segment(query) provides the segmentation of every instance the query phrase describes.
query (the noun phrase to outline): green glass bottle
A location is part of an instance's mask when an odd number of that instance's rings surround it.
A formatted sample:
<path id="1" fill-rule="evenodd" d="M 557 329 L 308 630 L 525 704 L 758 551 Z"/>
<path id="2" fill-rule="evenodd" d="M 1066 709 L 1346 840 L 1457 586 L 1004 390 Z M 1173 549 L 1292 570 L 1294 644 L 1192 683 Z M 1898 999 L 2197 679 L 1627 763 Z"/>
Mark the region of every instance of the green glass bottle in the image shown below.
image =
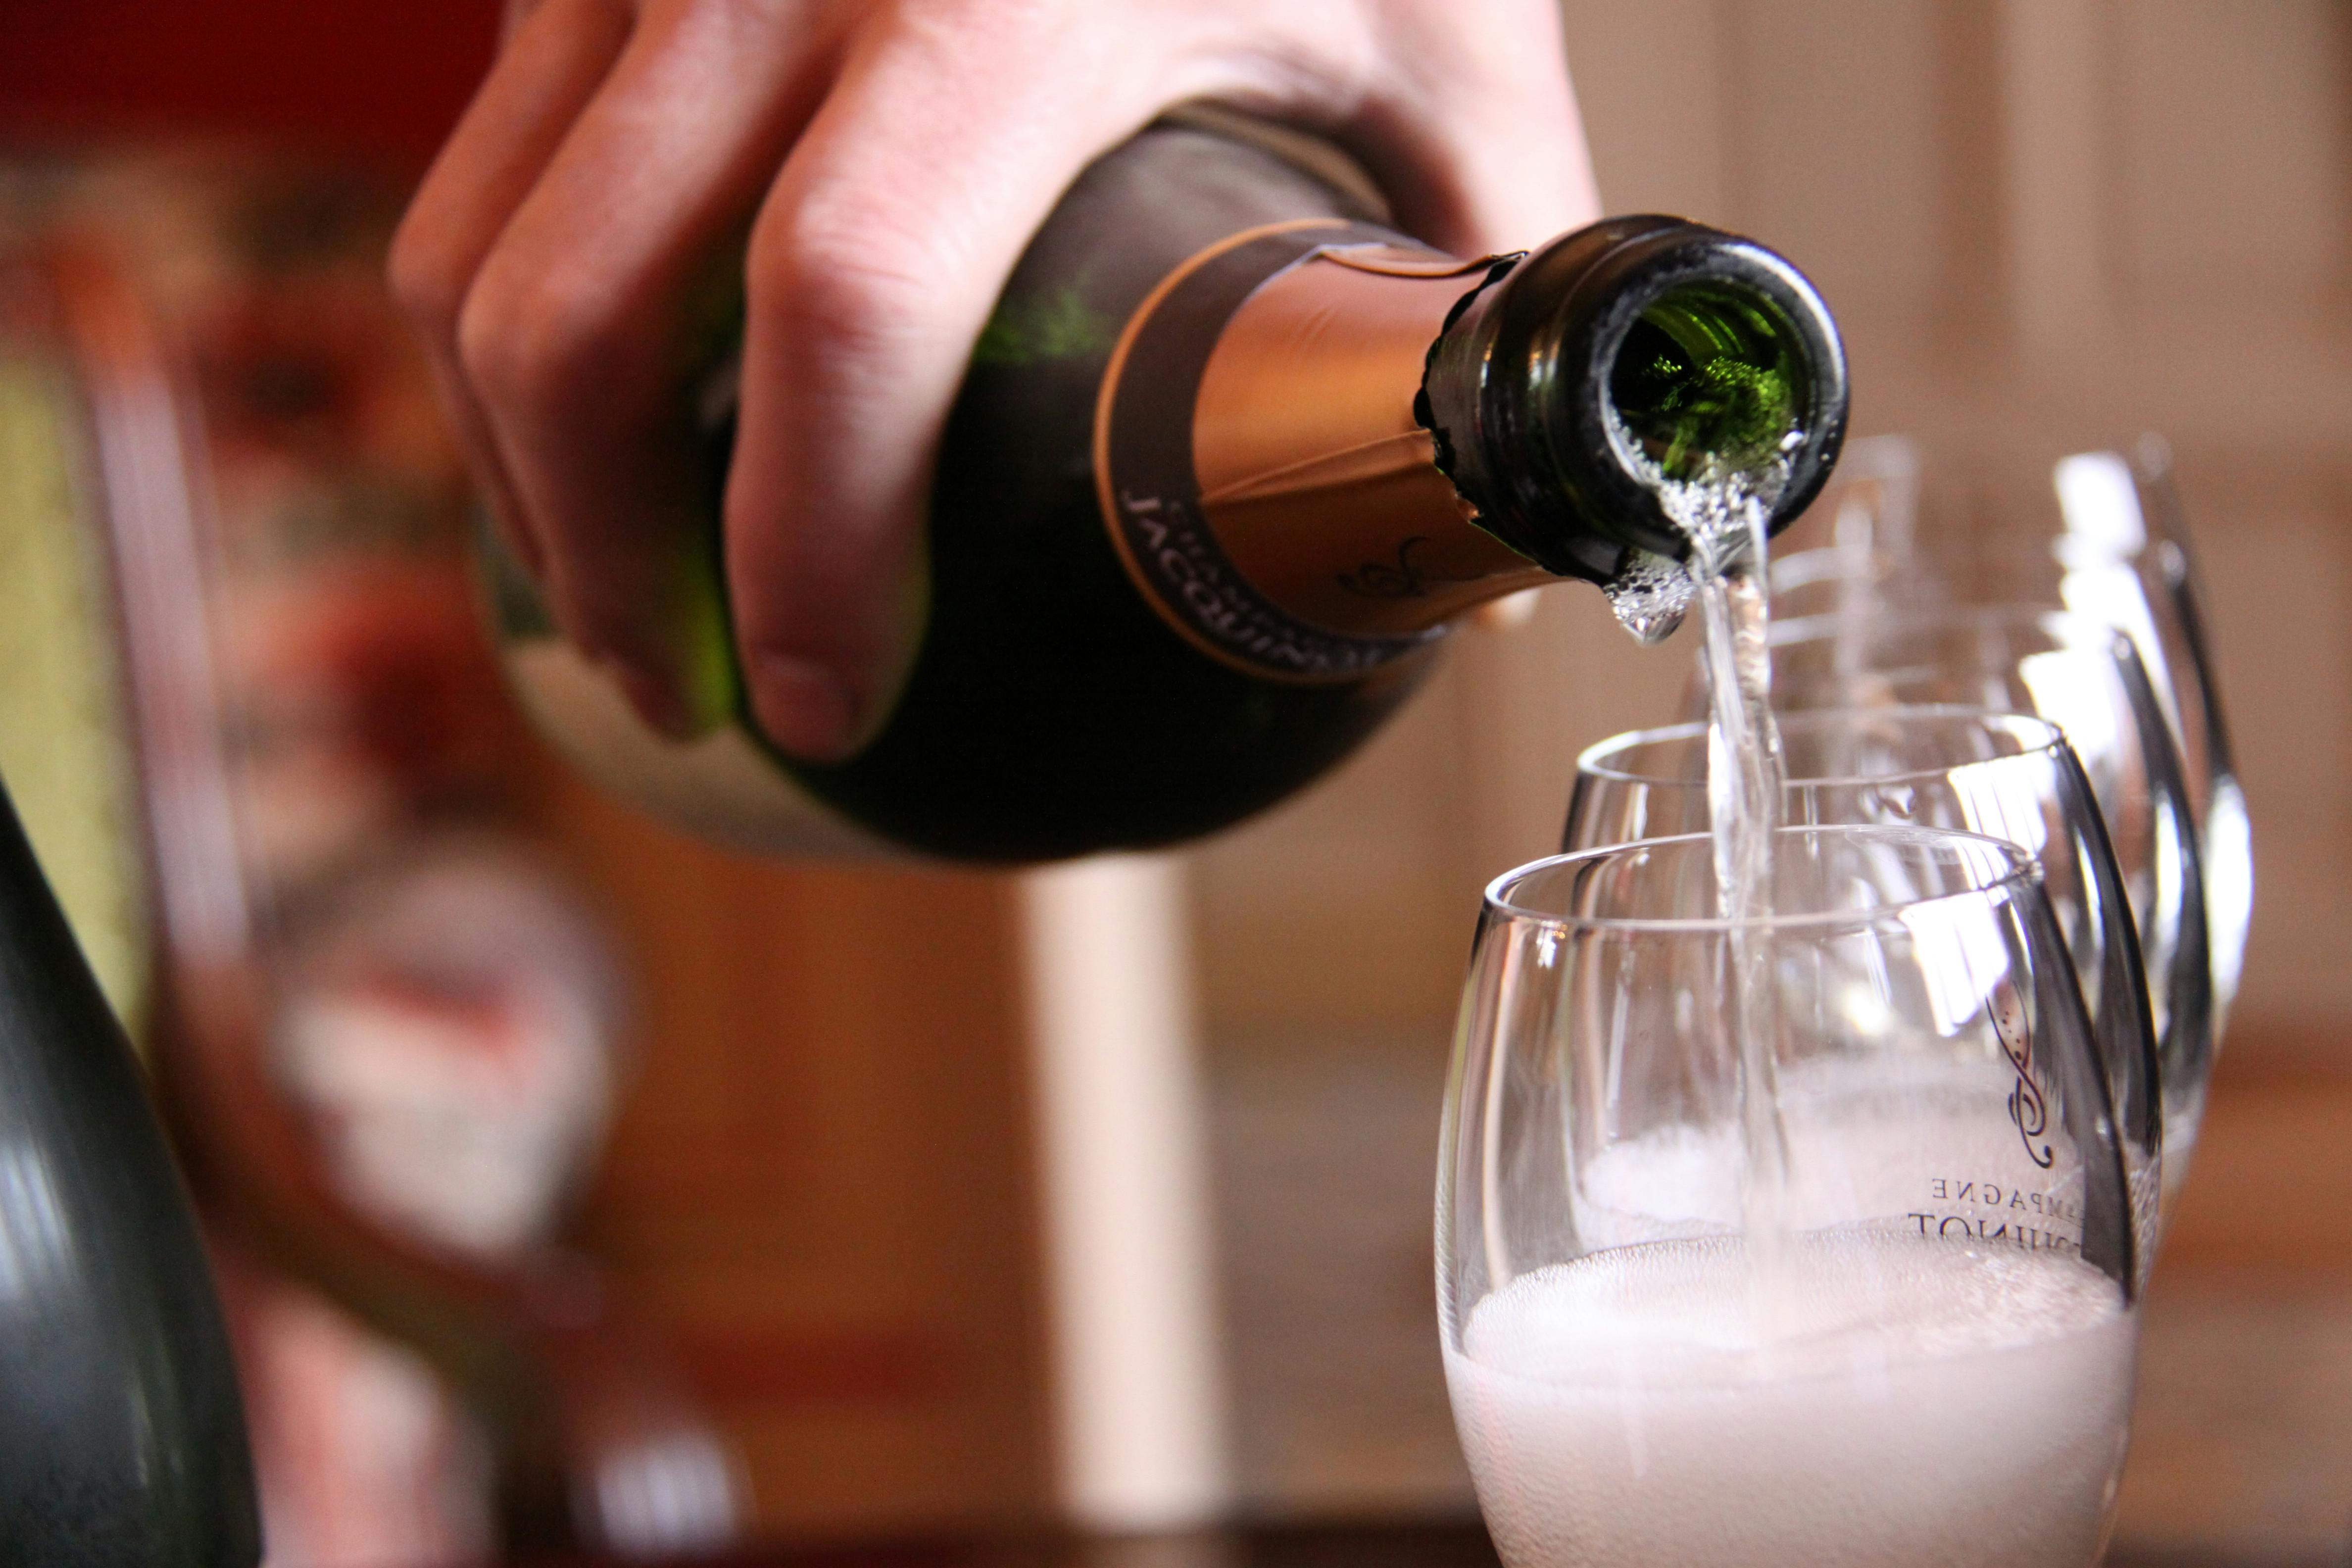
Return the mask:
<path id="1" fill-rule="evenodd" d="M 1566 576 L 1612 586 L 1654 632 L 1672 624 L 1643 588 L 1674 577 L 1684 542 L 1658 504 L 1660 483 L 1738 469 L 1763 479 L 1781 527 L 1817 493 L 1840 449 L 1848 396 L 1843 349 L 1827 307 L 1792 266 L 1753 242 L 1667 216 L 1613 218 L 1516 257 L 1455 259 L 1386 227 L 1349 182 L 1261 139 L 1162 122 L 1087 169 L 1030 245 L 981 339 L 943 440 L 932 501 L 927 618 L 912 671 L 874 740 L 848 761 L 818 766 L 777 754 L 730 690 L 730 721 L 688 742 L 664 741 L 636 721 L 614 687 L 561 641 L 530 583 L 486 541 L 508 668 L 537 722 L 593 774 L 655 810 L 709 836 L 777 851 L 898 848 L 981 861 L 1020 862 L 1175 843 L 1238 821 L 1301 787 L 1350 752 L 1424 678 L 1447 626 L 1482 601 Z M 718 572 L 705 569 L 714 592 L 698 635 L 722 680 L 733 679 Z"/>
<path id="2" fill-rule="evenodd" d="M 67 1568 L 251 1568 L 261 1553 L 254 1486 L 234 1364 L 194 1218 L 129 1047 L 49 889 L 5 792 L 0 790 L 0 1561 Z"/>

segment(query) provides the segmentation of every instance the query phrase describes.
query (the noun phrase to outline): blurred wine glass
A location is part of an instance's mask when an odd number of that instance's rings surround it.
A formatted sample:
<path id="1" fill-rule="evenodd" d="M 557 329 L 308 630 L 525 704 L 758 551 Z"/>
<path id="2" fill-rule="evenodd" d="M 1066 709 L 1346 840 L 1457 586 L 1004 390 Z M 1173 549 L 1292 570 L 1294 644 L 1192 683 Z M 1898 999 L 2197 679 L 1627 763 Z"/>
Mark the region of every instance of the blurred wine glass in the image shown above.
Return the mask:
<path id="1" fill-rule="evenodd" d="M 2168 444 L 2147 435 L 2125 450 L 2084 451 L 2053 458 L 1942 449 L 1908 437 L 1885 437 L 1859 442 L 1816 508 L 1832 521 L 1832 544 L 1786 554 L 1772 564 L 1775 613 L 1790 617 L 1864 616 L 1888 605 L 2006 605 L 2062 608 L 2109 625 L 2131 637 L 2181 756 L 2190 810 L 2200 842 L 2217 1042 L 2238 987 L 2253 897 L 2251 831 L 2223 710 L 2202 582 Z"/>
<path id="2" fill-rule="evenodd" d="M 1971 832 L 2013 843 L 2041 861 L 2044 888 L 2074 967 L 2108 1084 L 2131 1193 L 2142 1268 L 2152 1260 L 2158 1221 L 2162 1123 L 2156 1044 L 2133 914 L 2105 824 L 2082 766 L 2058 727 L 2030 716 L 1949 707 L 1895 708 L 1782 714 L 1783 823 L 1909 825 Z M 1708 730 L 1688 723 L 1612 737 L 1580 753 L 1561 847 L 1568 852 L 1708 830 Z"/>
<path id="3" fill-rule="evenodd" d="M 1776 835 L 1773 914 L 1739 933 L 1769 948 L 1768 1061 L 1784 1175 L 1773 1202 L 1756 1204 L 1742 1139 L 1744 1081 L 1728 959 L 1735 928 L 1717 916 L 1712 843 L 1700 835 L 1585 851 L 1523 867 L 1490 886 L 1479 923 L 1449 1081 L 1436 1211 L 1441 1335 L 1456 1422 L 1496 1544 L 1509 1568 L 1624 1563 L 2088 1568 L 2103 1546 L 2127 1426 L 2136 1334 L 2134 1246 L 2125 1172 L 2087 1016 L 2032 858 L 2010 843 L 1910 826 L 1793 826 Z"/>
<path id="4" fill-rule="evenodd" d="M 2214 1046 L 2212 990 L 2200 844 L 2177 750 L 2136 645 L 2129 637 L 2089 617 L 2009 605 L 1888 607 L 1775 622 L 1771 630 L 1774 702 L 1784 710 L 1882 710 L 1904 706 L 1951 704 L 2031 715 L 2058 726 L 2079 760 L 2105 826 L 2137 928 L 2157 1046 L 2165 1126 L 2163 1175 L 2168 1205 L 2186 1176 L 2201 1117 Z"/>

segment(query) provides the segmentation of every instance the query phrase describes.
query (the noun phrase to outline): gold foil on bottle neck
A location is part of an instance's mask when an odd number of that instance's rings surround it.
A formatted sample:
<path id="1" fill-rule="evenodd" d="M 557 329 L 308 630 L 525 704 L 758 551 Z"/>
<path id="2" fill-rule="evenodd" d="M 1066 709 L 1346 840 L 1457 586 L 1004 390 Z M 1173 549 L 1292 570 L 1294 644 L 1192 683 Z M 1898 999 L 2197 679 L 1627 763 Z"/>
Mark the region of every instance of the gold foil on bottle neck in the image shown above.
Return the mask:
<path id="1" fill-rule="evenodd" d="M 1451 482 L 1435 466 L 1433 441 L 1413 415 L 1425 357 L 1451 310 L 1488 265 L 1386 246 L 1328 249 L 1273 277 L 1249 298 L 1223 331 L 1199 386 L 1193 425 L 1193 462 L 1205 519 L 1235 569 L 1272 602 L 1306 623 L 1344 634 L 1403 634 L 1423 630 L 1552 576 L 1475 526 Z"/>

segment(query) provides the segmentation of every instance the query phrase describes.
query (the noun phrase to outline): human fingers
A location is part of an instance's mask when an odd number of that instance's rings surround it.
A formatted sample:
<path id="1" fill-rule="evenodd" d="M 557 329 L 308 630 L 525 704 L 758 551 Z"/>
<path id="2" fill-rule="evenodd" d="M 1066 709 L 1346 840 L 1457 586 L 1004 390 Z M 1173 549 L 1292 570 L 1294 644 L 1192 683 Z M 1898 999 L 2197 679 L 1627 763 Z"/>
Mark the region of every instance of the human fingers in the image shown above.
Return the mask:
<path id="1" fill-rule="evenodd" d="M 1401 216 L 1434 241 L 1460 252 L 1520 248 L 1601 217 L 1601 200 L 1571 79 L 1557 0 L 1477 0 L 1477 5 L 1438 5 L 1431 0 L 1387 0 L 1382 29 L 1402 69 L 1381 100 L 1381 139 L 1410 170 L 1396 184 L 1419 199 Z"/>
<path id="2" fill-rule="evenodd" d="M 674 735 L 717 721 L 727 700 L 721 638 L 701 547 L 707 532 L 687 384 L 724 321 L 710 319 L 714 259 L 726 257 L 788 148 L 823 96 L 845 7 L 799 0 L 672 0 L 647 10 L 618 61 L 484 259 L 458 321 L 458 353 L 516 497 L 545 553 L 544 588 L 557 622 L 575 645 L 613 669 L 645 718 Z"/>
<path id="3" fill-rule="evenodd" d="M 1602 211 L 1570 76 L 1558 0 L 1362 0 L 1367 49 L 1329 131 L 1360 155 L 1391 197 L 1401 225 L 1421 237 L 1463 255 L 1518 248 L 1600 218 Z"/>
<path id="4" fill-rule="evenodd" d="M 934 5 L 878 11 L 764 205 L 751 247 L 739 442 L 726 501 L 728 563 L 739 650 L 756 718 L 784 751 L 818 759 L 848 755 L 877 729 L 919 643 L 923 516 L 931 458 L 978 330 L 1023 247 L 1078 168 L 1176 100 L 1214 96 L 1329 130 L 1384 164 L 1403 207 L 1436 239 L 1477 248 L 1537 239 L 1596 210 L 1549 0 L 1487 0 L 1490 8 L 1542 18 L 1524 53 L 1450 43 L 1432 5 L 1295 0 L 1272 10 L 1241 4 Z M 1432 123 L 1486 93 L 1509 100 L 1479 121 L 1484 135 L 1448 135 Z M 1465 166 L 1481 155 L 1508 165 L 1489 178 Z M 1543 153 L 1513 153 L 1510 143 L 1536 137 L 1555 143 Z"/>
<path id="5" fill-rule="evenodd" d="M 418 189 L 392 244 L 387 268 L 393 289 L 418 331 L 436 386 L 508 543 L 536 576 L 541 568 L 541 553 L 498 458 L 488 424 L 462 371 L 457 339 L 458 318 L 481 264 L 571 125 L 621 53 L 631 27 L 631 14 L 622 0 L 543 0 L 526 26 L 519 26 Z"/>
<path id="6" fill-rule="evenodd" d="M 784 752 L 828 761 L 854 752 L 882 721 L 919 645 L 924 563 L 920 545 L 932 457 L 980 327 L 1024 245 L 1081 166 L 1141 125 L 1155 110 L 1155 34 L 1135 24 L 1139 6 L 1116 7 L 1120 26 L 1096 26 L 1083 4 L 979 3 L 877 8 L 825 103 L 792 153 L 764 205 L 751 244 L 738 445 L 726 498 L 728 565 L 739 652 L 755 718 Z"/>

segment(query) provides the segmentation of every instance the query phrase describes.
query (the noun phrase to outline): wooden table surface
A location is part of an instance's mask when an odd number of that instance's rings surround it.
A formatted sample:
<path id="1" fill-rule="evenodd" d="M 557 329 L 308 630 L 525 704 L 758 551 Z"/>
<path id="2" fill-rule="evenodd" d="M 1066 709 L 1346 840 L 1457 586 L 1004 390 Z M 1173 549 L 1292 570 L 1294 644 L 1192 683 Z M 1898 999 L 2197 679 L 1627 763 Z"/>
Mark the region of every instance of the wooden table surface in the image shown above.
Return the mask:
<path id="1" fill-rule="evenodd" d="M 696 1561 L 705 1568 L 1499 1568 L 1486 1531 L 1475 1519 L 1380 1523 L 1265 1526 L 1187 1535 L 1133 1538 L 1097 1538 L 1071 1535 L 945 1537 L 897 1542 L 772 1548 Z M 2345 1553 L 2321 1559 L 2266 1555 L 2246 1559 L 2198 1555 L 2110 1555 L 2105 1568 L 2352 1568 L 2352 1545 Z M 587 1559 L 541 1560 L 528 1568 L 592 1568 Z"/>

